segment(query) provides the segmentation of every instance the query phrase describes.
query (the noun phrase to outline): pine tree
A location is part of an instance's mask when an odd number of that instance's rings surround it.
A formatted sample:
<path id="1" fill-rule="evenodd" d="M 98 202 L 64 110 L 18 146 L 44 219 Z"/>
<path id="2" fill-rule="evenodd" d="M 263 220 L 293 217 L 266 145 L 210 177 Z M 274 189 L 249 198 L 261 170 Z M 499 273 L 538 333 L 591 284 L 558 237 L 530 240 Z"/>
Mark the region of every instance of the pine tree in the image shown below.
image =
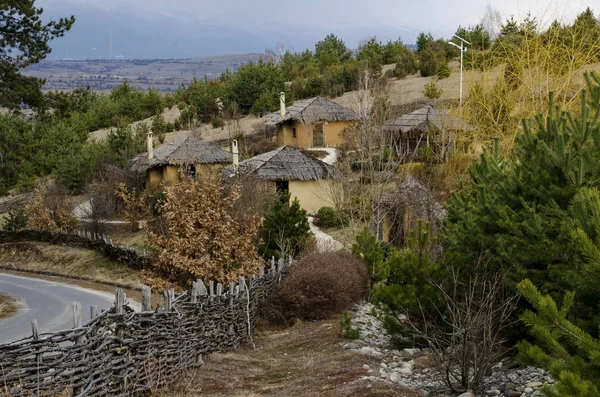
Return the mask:
<path id="1" fill-rule="evenodd" d="M 265 258 L 269 259 L 274 256 L 278 258 L 290 255 L 297 255 L 300 251 L 301 245 L 306 239 L 310 237 L 310 228 L 307 216 L 307 212 L 300 207 L 299 201 L 295 198 L 290 205 L 290 197 L 289 193 L 284 193 L 281 198 L 273 202 L 258 234 L 262 240 L 259 251 Z"/>
<path id="2" fill-rule="evenodd" d="M 600 395 L 600 341 L 594 338 L 568 320 L 569 311 L 574 302 L 575 294 L 571 292 L 565 295 L 562 305 L 558 307 L 554 300 L 548 295 L 542 295 L 530 280 L 523 280 L 518 286 L 524 297 L 534 307 L 535 311 L 526 310 L 520 319 L 526 324 L 530 332 L 535 338 L 537 345 L 526 342 L 522 342 L 519 347 L 519 357 L 522 362 L 541 366 L 549 370 L 553 377 L 558 381 L 554 387 L 546 387 L 545 394 L 550 397 L 594 397 Z"/>
<path id="3" fill-rule="evenodd" d="M 513 284 L 525 278 L 530 278 L 546 292 L 559 288 L 568 289 L 573 286 L 555 284 L 566 281 L 563 272 L 569 267 L 564 264 L 573 254 L 569 233 L 570 227 L 565 226 L 570 220 L 568 209 L 573 198 L 583 187 L 600 185 L 600 78 L 594 75 L 587 75 L 589 95 L 583 92 L 581 114 L 576 117 L 555 107 L 551 99 L 547 115 L 537 115 L 534 122 L 528 121 L 523 122 L 524 132 L 517 140 L 516 148 L 512 156 L 506 159 L 501 158 L 497 149 L 490 153 L 484 153 L 479 161 L 470 168 L 471 181 L 463 185 L 449 202 L 448 210 L 449 218 L 443 234 L 448 254 L 453 261 L 467 265 L 473 262 L 483 252 L 488 254 L 493 266 L 508 271 Z"/>

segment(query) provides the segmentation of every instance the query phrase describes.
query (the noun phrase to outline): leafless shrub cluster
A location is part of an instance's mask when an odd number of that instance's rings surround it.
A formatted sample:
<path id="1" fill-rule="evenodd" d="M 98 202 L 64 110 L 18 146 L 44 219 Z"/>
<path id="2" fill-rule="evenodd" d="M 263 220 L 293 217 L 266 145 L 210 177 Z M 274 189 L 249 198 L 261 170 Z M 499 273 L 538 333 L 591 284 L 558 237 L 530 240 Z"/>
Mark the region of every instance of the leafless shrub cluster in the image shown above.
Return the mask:
<path id="1" fill-rule="evenodd" d="M 518 320 L 514 314 L 519 296 L 508 294 L 502 274 L 489 269 L 486 263 L 481 261 L 466 275 L 459 269 L 448 269 L 449 279 L 443 282 L 431 281 L 438 291 L 442 299 L 436 317 L 437 321 L 432 320 L 431 313 L 423 313 L 420 319 L 407 319 L 415 335 L 426 341 L 431 350 L 437 369 L 453 392 L 476 390 L 495 364 L 509 351 L 504 332 Z"/>

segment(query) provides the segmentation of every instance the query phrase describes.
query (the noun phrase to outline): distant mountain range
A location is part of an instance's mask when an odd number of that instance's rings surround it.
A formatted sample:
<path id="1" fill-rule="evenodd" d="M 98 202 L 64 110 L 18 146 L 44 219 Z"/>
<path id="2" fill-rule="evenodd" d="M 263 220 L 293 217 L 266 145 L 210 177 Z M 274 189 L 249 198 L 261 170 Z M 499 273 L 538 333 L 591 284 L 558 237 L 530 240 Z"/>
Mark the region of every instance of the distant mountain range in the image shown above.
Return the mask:
<path id="1" fill-rule="evenodd" d="M 139 3 L 125 0 L 118 1 L 60 0 L 38 0 L 38 4 L 44 8 L 44 17 L 56 19 L 62 16 L 76 15 L 76 22 L 71 31 L 52 43 L 53 52 L 48 59 L 109 59 L 160 59 L 193 58 L 215 55 L 258 53 L 275 46 L 276 42 L 283 41 L 293 50 L 302 51 L 307 48 L 314 48 L 314 43 L 330 33 L 324 29 L 298 26 L 289 26 L 283 21 L 274 20 L 266 25 L 254 20 L 242 23 L 222 17 L 201 18 L 196 15 L 183 15 L 176 9 L 173 14 L 140 8 Z M 381 41 L 399 37 L 408 43 L 414 43 L 417 31 L 396 29 L 383 26 L 369 27 L 349 26 L 334 33 L 344 39 L 349 47 L 356 48 L 360 40 L 376 35 Z"/>

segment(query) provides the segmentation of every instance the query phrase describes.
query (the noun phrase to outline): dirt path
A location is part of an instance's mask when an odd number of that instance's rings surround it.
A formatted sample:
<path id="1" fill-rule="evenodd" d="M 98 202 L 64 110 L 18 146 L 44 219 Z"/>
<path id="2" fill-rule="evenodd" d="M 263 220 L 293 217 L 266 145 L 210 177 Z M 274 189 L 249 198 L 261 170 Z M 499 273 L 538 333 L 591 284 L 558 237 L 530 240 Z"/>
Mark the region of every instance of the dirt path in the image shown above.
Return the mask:
<path id="1" fill-rule="evenodd" d="M 360 378 L 370 374 L 364 365 L 369 365 L 372 371 L 379 372 L 379 362 L 371 357 L 343 349 L 343 343 L 337 321 L 303 323 L 282 331 L 267 331 L 255 337 L 256 350 L 247 347 L 231 353 L 210 355 L 205 365 L 194 373 L 179 390 L 161 395 L 172 397 L 194 396 L 229 397 L 253 397 L 262 396 L 285 397 L 341 397 L 346 396 L 381 397 L 385 396 L 414 397 L 420 396 L 419 392 L 407 389 L 400 386 L 381 382 L 372 383 Z"/>

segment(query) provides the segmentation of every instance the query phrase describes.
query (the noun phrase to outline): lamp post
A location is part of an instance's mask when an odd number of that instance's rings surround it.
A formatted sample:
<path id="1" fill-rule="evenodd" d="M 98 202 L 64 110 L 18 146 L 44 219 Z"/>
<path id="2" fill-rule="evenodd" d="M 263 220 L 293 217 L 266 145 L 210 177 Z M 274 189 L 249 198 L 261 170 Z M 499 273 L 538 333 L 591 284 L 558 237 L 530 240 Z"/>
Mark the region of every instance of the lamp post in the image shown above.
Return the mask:
<path id="1" fill-rule="evenodd" d="M 447 43 L 456 47 L 460 50 L 460 84 L 459 101 L 459 105 L 462 113 L 462 108 L 463 86 L 463 55 L 465 51 L 466 53 L 467 48 L 465 44 L 472 45 L 468 41 L 456 35 L 452 36 L 460 40 L 460 46 L 455 43 L 451 41 Z"/>

